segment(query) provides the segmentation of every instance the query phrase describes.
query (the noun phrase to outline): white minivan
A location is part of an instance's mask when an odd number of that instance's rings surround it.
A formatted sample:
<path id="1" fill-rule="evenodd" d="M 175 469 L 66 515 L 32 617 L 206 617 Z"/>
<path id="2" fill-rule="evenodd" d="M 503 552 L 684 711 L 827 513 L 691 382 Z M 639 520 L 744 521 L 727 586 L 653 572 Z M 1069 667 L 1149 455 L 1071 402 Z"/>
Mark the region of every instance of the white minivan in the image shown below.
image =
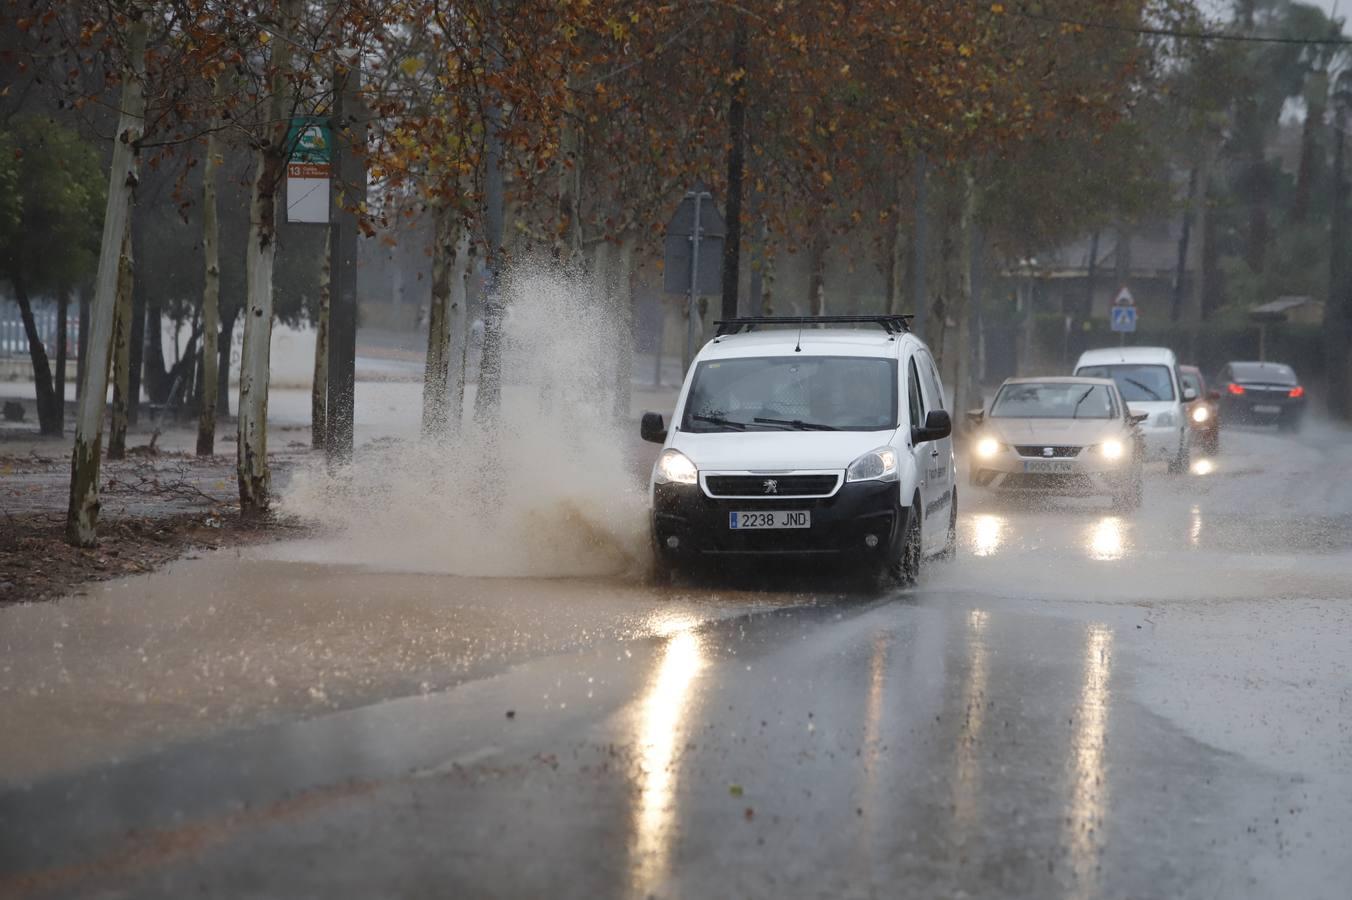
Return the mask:
<path id="1" fill-rule="evenodd" d="M 1158 347 L 1119 347 L 1085 351 L 1079 358 L 1073 374 L 1080 377 L 1112 378 L 1133 414 L 1146 416 L 1141 422 L 1147 459 L 1166 459 L 1170 473 L 1186 472 L 1190 463 L 1190 433 L 1184 405 L 1197 399 L 1195 390 L 1183 385 L 1174 351 Z"/>
<path id="2" fill-rule="evenodd" d="M 840 563 L 854 571 L 875 572 L 896 583 L 914 583 L 924 558 L 955 553 L 957 501 L 950 414 L 937 368 L 928 348 L 908 330 L 906 316 L 745 317 L 720 323 L 717 336 L 699 351 L 685 379 L 669 429 L 659 413 L 644 413 L 641 429 L 643 439 L 664 444 L 650 478 L 651 526 L 659 574 L 737 561 L 807 560 L 814 563 Z"/>

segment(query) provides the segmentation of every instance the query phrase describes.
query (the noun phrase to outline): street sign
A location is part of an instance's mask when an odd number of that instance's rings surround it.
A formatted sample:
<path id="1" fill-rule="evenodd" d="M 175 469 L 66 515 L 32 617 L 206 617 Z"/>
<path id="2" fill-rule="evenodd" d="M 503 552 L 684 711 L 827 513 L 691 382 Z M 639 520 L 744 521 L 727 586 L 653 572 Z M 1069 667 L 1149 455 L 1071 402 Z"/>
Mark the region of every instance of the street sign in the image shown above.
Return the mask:
<path id="1" fill-rule="evenodd" d="M 1111 328 L 1112 332 L 1129 333 L 1135 333 L 1137 324 L 1137 309 L 1133 306 L 1123 305 L 1113 307 L 1111 311 Z"/>
<path id="2" fill-rule="evenodd" d="M 706 186 L 702 182 L 698 182 L 680 203 L 668 225 L 664 245 L 664 292 L 675 294 L 689 294 L 691 289 L 691 266 L 696 254 L 694 236 L 697 211 L 700 235 L 698 250 L 698 271 L 695 283 L 696 296 L 719 294 L 722 289 L 722 267 L 723 243 L 726 232 L 725 224 Z"/>
<path id="3" fill-rule="evenodd" d="M 320 117 L 303 116 L 292 119 L 286 143 L 290 149 L 287 167 L 287 221 L 295 223 L 314 223 L 327 224 L 329 220 L 332 149 L 332 139 L 326 120 Z"/>
<path id="4" fill-rule="evenodd" d="M 1127 286 L 1123 286 L 1114 299 L 1113 303 L 1115 307 L 1129 307 L 1134 306 L 1134 298 Z"/>

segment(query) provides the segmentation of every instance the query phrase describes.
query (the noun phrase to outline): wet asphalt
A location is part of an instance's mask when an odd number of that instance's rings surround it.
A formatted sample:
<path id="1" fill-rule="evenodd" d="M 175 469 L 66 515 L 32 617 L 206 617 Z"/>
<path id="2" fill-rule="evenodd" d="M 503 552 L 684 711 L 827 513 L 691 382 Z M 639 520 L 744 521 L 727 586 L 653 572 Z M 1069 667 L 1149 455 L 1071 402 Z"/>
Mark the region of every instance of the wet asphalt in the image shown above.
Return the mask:
<path id="1" fill-rule="evenodd" d="M 1343 433 L 1313 428 L 1300 439 L 1256 431 L 1230 434 L 1213 470 L 1180 478 L 1154 473 L 1141 512 L 1125 517 L 1089 500 L 1030 507 L 977 492 L 964 497 L 959 560 L 930 566 L 919 588 L 889 593 L 842 593 L 825 579 L 651 589 L 625 581 L 511 580 L 495 589 L 505 604 L 537 604 L 537 629 L 577 639 L 528 642 L 429 689 L 411 690 L 408 676 L 384 682 L 324 713 L 298 707 L 224 727 L 118 741 L 116 721 L 84 734 L 92 754 L 58 750 L 64 731 L 17 705 L 0 742 L 19 743 L 30 715 L 35 735 L 21 775 L 0 780 L 0 896 L 183 897 L 1346 897 L 1352 874 L 1352 572 L 1352 453 Z M 410 593 L 428 589 L 449 610 L 458 582 L 405 582 L 370 572 L 349 579 Z M 296 577 L 298 563 L 274 560 L 276 577 Z M 422 623 L 401 606 L 379 613 Z M 43 663 L 30 647 L 14 665 Z M 97 666 L 72 677 L 97 680 Z"/>

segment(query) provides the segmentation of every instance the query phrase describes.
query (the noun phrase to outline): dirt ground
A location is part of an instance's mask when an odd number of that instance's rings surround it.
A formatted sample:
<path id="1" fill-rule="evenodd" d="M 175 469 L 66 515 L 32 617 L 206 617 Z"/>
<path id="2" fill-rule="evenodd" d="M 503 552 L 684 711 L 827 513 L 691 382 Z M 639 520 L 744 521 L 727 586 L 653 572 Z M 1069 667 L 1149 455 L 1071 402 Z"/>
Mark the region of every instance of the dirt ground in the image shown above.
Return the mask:
<path id="1" fill-rule="evenodd" d="M 63 540 L 69 485 L 69 452 L 63 442 L 38 443 L 35 447 L 15 441 L 0 443 L 0 605 L 48 600 L 78 592 L 84 585 L 150 571 L 194 551 L 236 546 L 304 532 L 299 522 L 270 517 L 247 523 L 240 519 L 235 492 L 234 453 L 201 460 L 182 451 L 161 451 L 145 444 L 134 445 L 126 460 L 102 462 L 100 477 L 99 545 L 91 550 L 72 547 Z M 293 458 L 281 453 L 274 461 L 274 485 L 282 483 Z"/>

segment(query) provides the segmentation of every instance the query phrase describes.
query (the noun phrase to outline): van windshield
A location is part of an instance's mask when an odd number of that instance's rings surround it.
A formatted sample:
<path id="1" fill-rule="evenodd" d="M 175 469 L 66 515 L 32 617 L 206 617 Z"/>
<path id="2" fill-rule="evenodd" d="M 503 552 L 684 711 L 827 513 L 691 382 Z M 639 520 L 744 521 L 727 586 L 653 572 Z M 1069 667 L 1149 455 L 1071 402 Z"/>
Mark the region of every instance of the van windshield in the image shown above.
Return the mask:
<path id="1" fill-rule="evenodd" d="M 898 427 L 898 381 L 896 360 L 876 358 L 812 356 L 731 359 L 701 362 L 694 372 L 680 428 L 691 433 L 756 430 L 836 430 L 859 431 L 892 430 Z"/>
<path id="2" fill-rule="evenodd" d="M 1175 395 L 1169 367 L 1164 365 L 1112 364 L 1108 365 L 1093 365 L 1080 367 L 1075 374 L 1084 377 L 1112 378 L 1115 382 L 1125 402 L 1173 401 Z"/>

